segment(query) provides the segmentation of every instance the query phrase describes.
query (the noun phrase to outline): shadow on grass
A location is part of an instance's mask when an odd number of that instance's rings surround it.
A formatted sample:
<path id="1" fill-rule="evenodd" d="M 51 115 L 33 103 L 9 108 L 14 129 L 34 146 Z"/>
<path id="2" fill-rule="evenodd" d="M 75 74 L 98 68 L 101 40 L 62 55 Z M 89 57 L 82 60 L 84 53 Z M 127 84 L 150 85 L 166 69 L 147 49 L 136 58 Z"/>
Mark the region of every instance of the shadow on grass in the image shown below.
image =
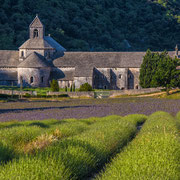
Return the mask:
<path id="1" fill-rule="evenodd" d="M 41 122 L 34 122 L 28 125 L 31 126 L 38 126 L 42 128 L 49 128 L 50 126 Z"/>
<path id="2" fill-rule="evenodd" d="M 39 110 L 43 111 L 44 110 L 59 109 L 59 110 L 62 109 L 77 108 L 82 108 L 83 107 L 88 108 L 93 106 L 64 106 L 62 107 L 50 107 L 36 108 L 29 108 L 19 109 L 21 108 L 15 109 L 0 109 L 0 114 L 5 113 L 13 112 L 18 113 L 22 112 L 23 111 L 34 111 Z"/>
<path id="3" fill-rule="evenodd" d="M 12 160 L 15 156 L 15 154 L 13 150 L 8 147 L 4 146 L 0 141 L 0 165 L 1 165 L 8 162 L 8 161 Z"/>

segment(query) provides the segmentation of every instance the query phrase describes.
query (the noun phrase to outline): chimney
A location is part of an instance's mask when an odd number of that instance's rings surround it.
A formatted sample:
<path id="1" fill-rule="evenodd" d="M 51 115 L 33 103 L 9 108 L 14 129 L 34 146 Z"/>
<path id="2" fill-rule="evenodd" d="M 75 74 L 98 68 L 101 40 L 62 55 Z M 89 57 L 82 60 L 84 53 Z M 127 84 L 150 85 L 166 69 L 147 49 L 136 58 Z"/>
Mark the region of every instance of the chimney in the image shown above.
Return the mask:
<path id="1" fill-rule="evenodd" d="M 178 59 L 178 45 L 176 45 L 175 50 L 175 55 Z"/>

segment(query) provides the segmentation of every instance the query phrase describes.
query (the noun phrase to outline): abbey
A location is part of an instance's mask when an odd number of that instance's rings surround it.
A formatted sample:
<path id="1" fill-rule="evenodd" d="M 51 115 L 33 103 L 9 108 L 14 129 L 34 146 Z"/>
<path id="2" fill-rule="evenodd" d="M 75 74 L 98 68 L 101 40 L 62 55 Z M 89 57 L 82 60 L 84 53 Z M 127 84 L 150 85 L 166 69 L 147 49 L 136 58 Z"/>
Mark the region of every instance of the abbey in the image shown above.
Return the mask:
<path id="1" fill-rule="evenodd" d="M 69 87 L 74 84 L 77 89 L 82 84 L 88 82 L 93 88 L 100 89 L 139 89 L 139 75 L 141 63 L 146 52 L 66 52 L 66 50 L 50 36 L 45 36 L 45 29 L 38 16 L 36 16 L 29 27 L 29 39 L 19 47 L 19 51 L 12 51 L 0 50 L 0 85 L 19 85 L 23 82 L 23 86 L 38 87 L 47 87 L 52 79 L 57 79 L 60 87 L 64 88 L 65 86 Z M 178 55 L 178 49 L 175 52 L 170 50 L 169 55 L 172 56 Z"/>

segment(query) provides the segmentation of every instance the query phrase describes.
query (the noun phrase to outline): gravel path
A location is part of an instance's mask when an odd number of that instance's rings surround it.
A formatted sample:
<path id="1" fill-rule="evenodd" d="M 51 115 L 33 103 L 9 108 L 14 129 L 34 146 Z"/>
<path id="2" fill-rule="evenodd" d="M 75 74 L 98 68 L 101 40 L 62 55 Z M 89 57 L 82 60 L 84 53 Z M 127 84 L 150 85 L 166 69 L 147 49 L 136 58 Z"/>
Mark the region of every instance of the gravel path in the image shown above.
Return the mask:
<path id="1" fill-rule="evenodd" d="M 0 121 L 9 121 L 16 120 L 20 121 L 27 120 L 32 120 L 55 119 L 60 119 L 58 120 L 69 118 L 77 118 L 100 117 L 110 115 L 122 115 L 133 114 L 137 113 L 149 115 L 156 111 L 165 111 L 170 113 L 174 116 L 180 109 L 180 100 L 157 99 L 141 98 L 124 98 L 120 99 L 116 99 L 94 100 L 71 100 L 60 102 L 18 102 L 0 103 Z"/>

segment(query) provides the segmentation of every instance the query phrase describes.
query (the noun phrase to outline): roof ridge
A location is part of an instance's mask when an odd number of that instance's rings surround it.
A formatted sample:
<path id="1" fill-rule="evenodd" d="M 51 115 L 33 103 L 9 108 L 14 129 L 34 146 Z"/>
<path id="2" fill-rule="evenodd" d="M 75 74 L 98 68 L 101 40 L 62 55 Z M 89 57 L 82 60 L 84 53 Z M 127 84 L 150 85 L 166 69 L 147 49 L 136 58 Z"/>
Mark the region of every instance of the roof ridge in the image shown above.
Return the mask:
<path id="1" fill-rule="evenodd" d="M 37 14 L 36 16 L 29 26 L 30 28 L 36 20 L 40 22 L 39 23 L 43 26 L 42 27 L 44 26 L 40 19 L 39 18 Z"/>

